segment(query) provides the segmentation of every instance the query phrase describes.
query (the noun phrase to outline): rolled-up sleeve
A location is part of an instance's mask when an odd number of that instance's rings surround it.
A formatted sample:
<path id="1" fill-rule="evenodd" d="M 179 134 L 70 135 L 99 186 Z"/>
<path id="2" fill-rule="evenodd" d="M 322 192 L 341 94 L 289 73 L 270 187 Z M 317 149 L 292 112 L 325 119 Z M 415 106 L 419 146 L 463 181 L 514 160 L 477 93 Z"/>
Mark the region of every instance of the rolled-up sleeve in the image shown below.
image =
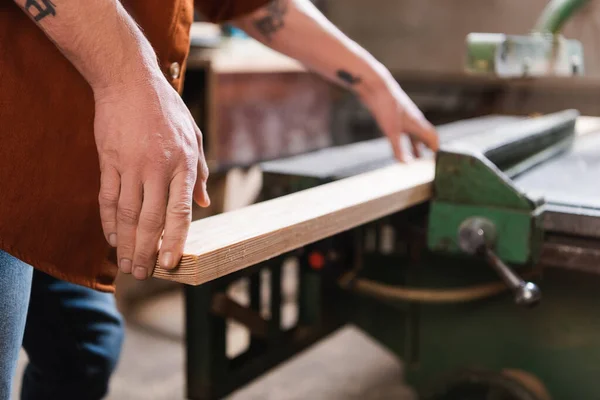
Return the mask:
<path id="1" fill-rule="evenodd" d="M 228 21 L 242 17 L 268 4 L 272 0 L 195 0 L 195 8 L 202 16 L 210 22 L 219 23 Z"/>

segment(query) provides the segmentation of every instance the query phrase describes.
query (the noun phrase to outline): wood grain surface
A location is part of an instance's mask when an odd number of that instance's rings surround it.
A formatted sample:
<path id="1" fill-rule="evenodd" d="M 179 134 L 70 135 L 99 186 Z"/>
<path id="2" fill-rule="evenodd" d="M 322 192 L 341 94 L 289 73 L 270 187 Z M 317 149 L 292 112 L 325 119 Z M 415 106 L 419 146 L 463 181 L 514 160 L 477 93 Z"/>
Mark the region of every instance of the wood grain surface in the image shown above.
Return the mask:
<path id="1" fill-rule="evenodd" d="M 421 160 L 406 164 L 397 164 L 371 172 L 344 179 L 226 213 L 193 222 L 180 265 L 173 271 L 155 268 L 154 277 L 194 285 L 198 285 L 210 281 L 316 241 L 423 202 L 429 198 L 434 174 L 434 163 L 430 160 Z"/>

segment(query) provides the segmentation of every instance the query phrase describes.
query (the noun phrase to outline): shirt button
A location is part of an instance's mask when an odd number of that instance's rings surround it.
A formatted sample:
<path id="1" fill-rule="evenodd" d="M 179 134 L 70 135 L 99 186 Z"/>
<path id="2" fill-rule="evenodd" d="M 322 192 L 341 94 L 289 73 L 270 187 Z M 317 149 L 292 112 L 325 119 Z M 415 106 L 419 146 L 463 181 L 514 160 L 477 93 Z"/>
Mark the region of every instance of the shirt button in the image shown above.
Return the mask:
<path id="1" fill-rule="evenodd" d="M 172 79 L 178 79 L 180 74 L 180 64 L 176 62 L 175 62 L 171 64 L 169 68 L 169 72 Z"/>

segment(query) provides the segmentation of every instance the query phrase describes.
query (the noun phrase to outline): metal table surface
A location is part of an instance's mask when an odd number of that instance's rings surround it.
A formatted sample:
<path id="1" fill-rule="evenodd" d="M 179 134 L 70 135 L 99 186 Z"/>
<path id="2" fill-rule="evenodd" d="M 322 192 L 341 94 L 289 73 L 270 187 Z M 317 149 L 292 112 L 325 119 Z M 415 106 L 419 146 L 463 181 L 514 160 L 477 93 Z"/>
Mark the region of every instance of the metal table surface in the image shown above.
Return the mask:
<path id="1" fill-rule="evenodd" d="M 570 150 L 512 179 L 518 188 L 528 193 L 543 196 L 549 204 L 582 208 L 600 209 L 600 132 L 577 137 Z"/>
<path id="2" fill-rule="evenodd" d="M 319 150 L 313 152 L 262 163 L 261 167 L 264 172 L 276 171 L 277 173 L 327 179 L 338 179 L 352 176 L 387 166 L 395 162 L 390 144 L 387 138 L 378 138 L 342 146 L 332 147 Z M 443 124 L 436 127 L 442 143 L 463 140 L 511 122 L 515 122 L 523 119 L 524 117 L 489 115 L 480 117 Z M 405 135 L 402 139 L 403 149 L 411 149 L 408 139 Z M 423 157 L 431 157 L 432 153 L 427 149 L 423 149 Z"/>
<path id="3" fill-rule="evenodd" d="M 535 198 L 541 196 L 550 204 L 570 207 L 597 209 L 600 213 L 600 131 L 575 138 L 575 142 L 569 150 L 517 176 L 513 180 L 517 187 Z M 263 163 L 264 172 L 275 171 L 292 175 L 310 176 L 325 179 L 338 179 L 377 169 L 395 162 L 393 158 L 391 147 L 386 137 L 348 145 L 320 150 L 311 153 Z M 519 121 L 522 118 L 509 116 L 487 116 L 437 126 L 442 143 L 459 142 L 471 142 L 470 136 L 477 137 L 479 133 L 485 132 L 508 123 Z M 429 158 L 432 154 L 426 150 L 424 156 Z M 405 142 L 405 148 L 409 148 L 409 143 Z"/>

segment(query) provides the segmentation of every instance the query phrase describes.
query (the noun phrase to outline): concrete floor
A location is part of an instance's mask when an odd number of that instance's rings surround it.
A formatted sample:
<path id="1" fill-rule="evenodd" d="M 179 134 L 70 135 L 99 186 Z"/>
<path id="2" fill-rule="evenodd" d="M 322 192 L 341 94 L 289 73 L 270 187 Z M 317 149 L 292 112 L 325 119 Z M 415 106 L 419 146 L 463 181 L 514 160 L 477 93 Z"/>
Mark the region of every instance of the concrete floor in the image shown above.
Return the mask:
<path id="1" fill-rule="evenodd" d="M 403 383 L 403 369 L 400 361 L 356 328 L 348 326 L 255 381 L 229 396 L 226 400 L 359 400 L 411 400 L 416 398 L 410 388 Z M 108 400 L 169 400 L 184 399 L 183 295 L 179 290 L 155 297 L 134 313 L 127 315 L 128 324 L 122 357 L 112 383 Z M 242 329 L 233 329 L 228 341 L 233 347 L 243 347 L 245 338 Z M 26 359 L 24 353 L 16 376 L 20 376 Z M 15 400 L 20 386 L 20 379 L 15 384 Z"/>

